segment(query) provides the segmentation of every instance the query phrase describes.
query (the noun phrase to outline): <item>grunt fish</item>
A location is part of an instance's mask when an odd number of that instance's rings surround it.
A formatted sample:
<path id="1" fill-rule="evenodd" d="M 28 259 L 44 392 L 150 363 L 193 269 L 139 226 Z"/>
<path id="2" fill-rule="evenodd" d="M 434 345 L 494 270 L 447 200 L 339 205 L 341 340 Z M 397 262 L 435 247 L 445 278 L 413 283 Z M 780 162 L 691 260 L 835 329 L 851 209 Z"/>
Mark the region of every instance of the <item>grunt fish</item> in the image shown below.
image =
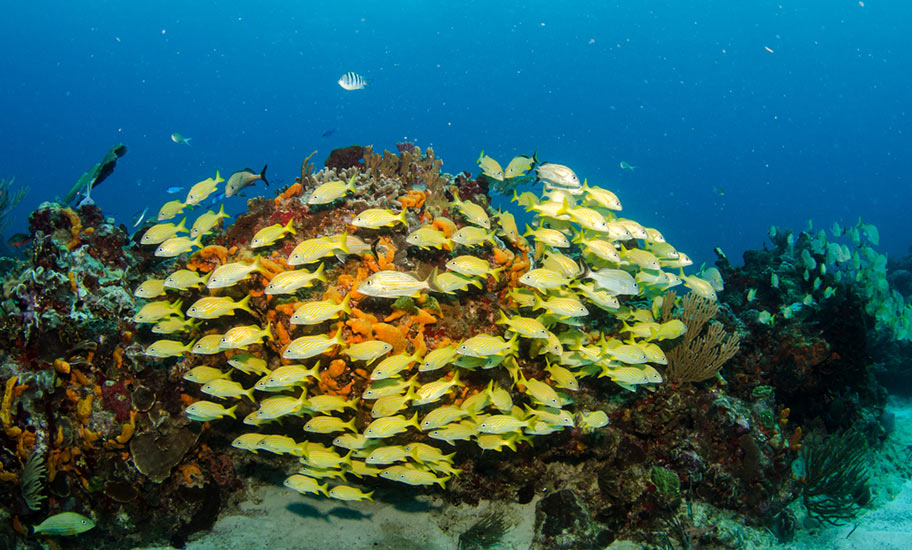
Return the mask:
<path id="1" fill-rule="evenodd" d="M 268 188 L 269 183 L 265 176 L 267 165 L 264 165 L 262 170 L 258 175 L 249 168 L 245 168 L 232 174 L 227 181 L 225 188 L 225 196 L 230 197 L 238 194 L 245 187 L 253 185 L 257 180 L 262 180 Z"/>

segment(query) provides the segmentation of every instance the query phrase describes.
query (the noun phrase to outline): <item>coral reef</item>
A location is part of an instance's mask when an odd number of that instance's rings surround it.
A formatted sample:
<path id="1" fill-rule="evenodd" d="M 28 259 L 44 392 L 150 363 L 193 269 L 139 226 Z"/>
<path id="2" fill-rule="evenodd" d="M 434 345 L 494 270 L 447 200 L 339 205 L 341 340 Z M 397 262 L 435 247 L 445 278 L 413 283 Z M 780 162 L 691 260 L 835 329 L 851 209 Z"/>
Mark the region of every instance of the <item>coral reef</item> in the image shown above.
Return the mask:
<path id="1" fill-rule="evenodd" d="M 535 548 L 587 548 L 627 537 L 658 545 L 735 546 L 737 534 L 690 510 L 703 507 L 738 514 L 787 538 L 798 505 L 822 520 L 846 519 L 866 504 L 855 465 L 884 438 L 880 422 L 885 393 L 869 367 L 869 355 L 892 372 L 900 366 L 874 353 L 908 341 L 909 308 L 901 277 L 876 251 L 876 227 L 861 223 L 829 233 L 772 231 L 772 248 L 747 252 L 740 268 L 723 257 L 700 277 L 673 275 L 689 262 L 654 230 L 620 216 L 618 199 L 606 190 L 548 178 L 545 196 L 532 184 L 540 165 L 509 179 L 517 202 L 533 213 L 536 223 L 523 237 L 510 216 L 492 211 L 487 189 L 501 184 L 491 175 L 444 174 L 435 152 L 400 143 L 395 153 L 358 145 L 331 153 L 319 172 L 308 156 L 295 183 L 269 198 L 253 197 L 234 222 L 203 235 L 195 251 L 160 259 L 94 207 L 44 203 L 30 216 L 30 240 L 21 259 L 2 259 L 0 338 L 0 489 L 7 540 L 23 539 L 28 527 L 64 510 L 94 519 L 98 548 L 169 542 L 178 547 L 243 497 L 245 484 L 284 477 L 289 488 L 344 500 L 386 498 L 393 491 L 434 493 L 446 503 L 476 504 L 482 500 L 536 502 Z M 464 549 L 494 545 L 510 525 L 496 515 L 479 519 L 459 540 Z M 257 234 L 274 244 L 253 248 Z"/>

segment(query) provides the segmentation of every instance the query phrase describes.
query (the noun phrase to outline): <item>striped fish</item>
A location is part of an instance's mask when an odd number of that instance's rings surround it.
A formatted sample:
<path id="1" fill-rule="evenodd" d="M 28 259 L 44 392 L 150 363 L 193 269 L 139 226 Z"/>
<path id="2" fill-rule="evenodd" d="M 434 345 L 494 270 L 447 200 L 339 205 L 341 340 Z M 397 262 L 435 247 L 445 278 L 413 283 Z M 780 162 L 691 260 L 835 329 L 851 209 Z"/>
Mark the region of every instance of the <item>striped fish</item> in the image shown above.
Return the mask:
<path id="1" fill-rule="evenodd" d="M 338 84 L 344 89 L 350 91 L 363 89 L 368 86 L 368 81 L 361 75 L 354 72 L 347 72 L 340 77 Z"/>
<path id="2" fill-rule="evenodd" d="M 95 525 L 95 521 L 89 518 L 74 512 L 64 512 L 51 516 L 38 525 L 34 527 L 34 533 L 55 536 L 64 536 L 75 535 L 92 529 Z"/>

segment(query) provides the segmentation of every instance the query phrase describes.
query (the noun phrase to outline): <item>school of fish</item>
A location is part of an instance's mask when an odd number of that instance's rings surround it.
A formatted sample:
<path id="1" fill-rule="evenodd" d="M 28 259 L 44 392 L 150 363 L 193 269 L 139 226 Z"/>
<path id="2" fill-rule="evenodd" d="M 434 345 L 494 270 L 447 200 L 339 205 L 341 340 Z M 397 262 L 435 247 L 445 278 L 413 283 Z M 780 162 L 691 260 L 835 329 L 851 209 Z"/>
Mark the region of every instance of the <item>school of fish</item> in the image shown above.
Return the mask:
<path id="1" fill-rule="evenodd" d="M 658 322 L 664 292 L 680 284 L 707 298 L 716 299 L 712 283 L 701 277 L 683 275 L 690 259 L 667 243 L 659 231 L 620 216 L 621 203 L 613 192 L 581 181 L 568 166 L 538 162 L 536 155 L 515 157 L 506 170 L 507 178 L 532 177 L 543 185 L 544 193 L 514 192 L 513 200 L 533 214 L 534 222 L 521 234 L 513 217 L 456 197 L 450 205 L 451 216 L 463 224 L 450 236 L 429 224 L 414 226 L 403 211 L 368 207 L 352 215 L 350 232 L 296 239 L 306 228 L 291 221 L 261 228 L 250 237 L 249 249 L 205 274 L 181 268 L 163 280 L 148 279 L 134 293 L 146 301 L 133 320 L 153 325 L 152 332 L 166 337 L 147 346 L 146 354 L 153 357 L 218 356 L 217 362 L 186 369 L 184 379 L 198 385 L 202 397 L 185 408 L 190 420 L 205 422 L 236 416 L 238 405 L 245 399 L 257 407 L 242 420 L 250 429 L 231 443 L 240 450 L 296 456 L 301 468 L 284 482 L 291 490 L 345 501 L 372 500 L 372 493 L 350 484 L 350 478 L 377 477 L 412 486 L 441 486 L 460 471 L 454 460 L 457 442 L 471 442 L 486 451 L 516 450 L 518 444 L 571 427 L 591 431 L 609 424 L 605 411 L 577 409 L 573 397 L 585 377 L 604 377 L 630 391 L 662 383 L 660 367 L 668 363 L 659 343 L 683 335 L 687 327 L 680 321 Z M 465 292 L 483 291 L 506 275 L 503 266 L 491 265 L 489 252 L 524 239 L 531 265 L 504 294 L 494 326 L 449 345 L 393 354 L 391 345 L 378 339 L 348 344 L 345 322 L 358 302 L 430 295 L 451 299 Z M 349 255 L 370 255 L 372 249 L 356 234 L 401 231 L 408 246 L 446 253 L 445 268 L 422 277 L 390 267 L 376 271 L 340 300 L 303 298 L 308 287 L 327 283 L 325 272 Z M 158 246 L 156 256 L 176 257 L 194 248 L 225 216 L 223 210 L 201 214 L 185 238 L 185 222 L 159 224 L 146 231 L 141 243 Z M 250 293 L 238 299 L 227 296 L 224 289 L 247 289 L 253 278 L 261 278 L 264 294 L 298 299 L 286 330 L 292 339 L 278 356 L 263 344 L 276 338 L 275 318 L 250 308 Z M 319 381 L 333 359 L 370 373 L 364 392 L 346 397 L 327 390 Z M 300 201 L 313 207 L 333 208 L 358 190 L 355 177 L 321 185 Z M 163 205 L 158 220 L 164 221 L 213 194 L 222 180 L 218 174 L 194 185 L 181 205 Z M 263 253 L 290 238 L 298 242 L 285 262 L 291 268 L 267 279 Z M 595 307 L 616 318 L 615 328 L 594 331 L 587 322 Z M 495 160 L 483 153 L 478 160 L 484 177 L 502 180 L 506 173 Z M 300 417 L 304 429 L 288 435 L 282 428 L 289 417 Z M 467 383 L 492 368 L 485 385 Z"/>

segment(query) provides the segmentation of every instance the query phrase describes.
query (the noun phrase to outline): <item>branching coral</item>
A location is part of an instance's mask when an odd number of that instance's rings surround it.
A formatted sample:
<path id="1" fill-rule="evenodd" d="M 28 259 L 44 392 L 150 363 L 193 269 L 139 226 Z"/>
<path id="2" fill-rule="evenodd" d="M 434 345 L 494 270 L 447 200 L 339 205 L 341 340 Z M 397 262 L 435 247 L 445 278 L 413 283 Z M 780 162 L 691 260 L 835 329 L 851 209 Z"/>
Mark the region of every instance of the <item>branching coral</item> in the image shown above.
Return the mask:
<path id="1" fill-rule="evenodd" d="M 684 382 L 699 382 L 713 377 L 718 373 L 726 361 L 736 354 L 740 346 L 740 340 L 737 333 L 727 334 L 720 323 L 707 323 L 715 316 L 719 309 L 717 304 L 694 293 L 690 293 L 681 300 L 680 312 L 676 315 L 671 315 L 671 304 L 676 300 L 673 290 L 663 299 L 663 320 L 679 319 L 687 326 L 687 330 L 680 342 L 666 354 L 668 360 L 667 377 L 673 381 Z"/>
<path id="2" fill-rule="evenodd" d="M 8 180 L 0 179 L 0 233 L 4 229 L 5 219 L 11 210 L 20 203 L 29 190 L 27 187 L 20 187 L 14 190 L 12 188 L 15 178 Z"/>
<path id="3" fill-rule="evenodd" d="M 815 437 L 806 439 L 801 451 L 801 457 L 804 463 L 805 474 L 802 498 L 809 515 L 814 518 L 833 525 L 838 525 L 857 516 L 860 508 L 869 497 L 867 484 L 869 477 L 864 462 L 867 456 L 867 446 L 863 433 L 856 431 L 843 434 L 834 435 L 827 438 Z"/>

